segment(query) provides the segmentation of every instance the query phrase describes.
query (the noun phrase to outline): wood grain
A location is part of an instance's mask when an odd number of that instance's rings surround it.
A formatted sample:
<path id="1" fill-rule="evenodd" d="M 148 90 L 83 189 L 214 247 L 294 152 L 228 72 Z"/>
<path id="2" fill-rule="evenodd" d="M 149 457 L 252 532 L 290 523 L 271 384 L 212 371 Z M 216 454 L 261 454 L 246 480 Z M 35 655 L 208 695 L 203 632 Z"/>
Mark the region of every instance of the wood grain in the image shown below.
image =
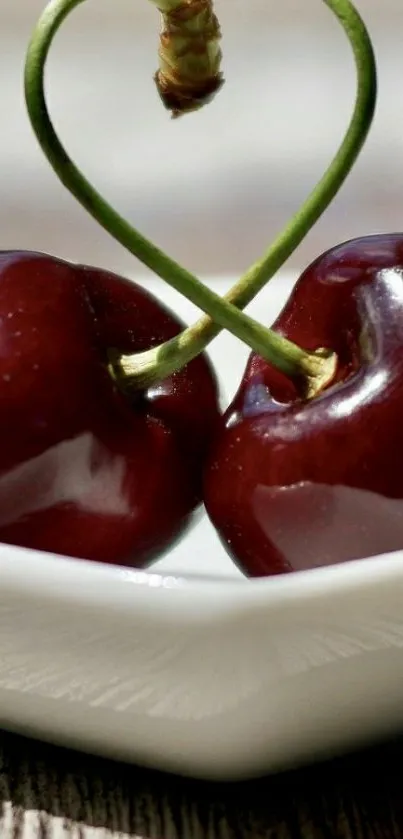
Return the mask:
<path id="1" fill-rule="evenodd" d="M 403 835 L 403 741 L 396 741 L 352 756 L 283 775 L 238 785 L 212 785 L 154 773 L 85 756 L 3 733 L 0 737 L 0 804 L 3 808 L 0 830 L 1 837 L 17 839 L 96 839 L 109 836 L 140 836 L 146 839 L 303 839 L 398 839 Z"/>

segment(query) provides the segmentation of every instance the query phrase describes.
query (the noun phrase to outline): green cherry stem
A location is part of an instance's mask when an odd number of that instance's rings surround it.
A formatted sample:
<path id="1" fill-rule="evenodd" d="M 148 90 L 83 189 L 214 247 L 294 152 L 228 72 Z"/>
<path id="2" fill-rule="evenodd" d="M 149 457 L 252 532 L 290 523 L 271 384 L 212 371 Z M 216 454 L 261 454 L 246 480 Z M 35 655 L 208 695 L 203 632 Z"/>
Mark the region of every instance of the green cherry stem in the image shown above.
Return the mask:
<path id="1" fill-rule="evenodd" d="M 357 79 L 357 90 L 353 113 L 342 143 L 327 170 L 300 208 L 290 220 L 260 260 L 256 261 L 226 295 L 224 299 L 242 309 L 252 300 L 288 259 L 329 205 L 343 184 L 352 168 L 364 144 L 373 120 L 377 96 L 377 74 L 375 56 L 366 26 L 350 0 L 324 0 L 341 25 L 350 43 L 355 60 Z M 156 382 L 156 370 L 167 375 L 173 372 L 179 358 L 178 368 L 187 363 L 207 346 L 221 331 L 209 317 L 204 316 L 178 336 L 152 350 L 133 356 L 122 356 L 115 370 L 132 386 Z M 311 382 L 308 389 L 314 395 L 315 383 Z M 259 352 L 265 358 L 265 352 Z"/>
<path id="2" fill-rule="evenodd" d="M 329 366 L 334 369 L 334 354 L 320 350 L 316 353 L 307 353 L 278 334 L 258 323 L 238 309 L 246 305 L 291 254 L 333 198 L 348 174 L 363 144 L 372 120 L 376 97 L 376 67 L 369 36 L 360 17 L 349 0 L 324 0 L 342 24 L 352 46 L 357 68 L 358 86 L 354 113 L 344 140 L 330 167 L 302 207 L 261 260 L 253 265 L 225 298 L 221 298 L 149 241 L 116 212 L 90 184 L 72 161 L 58 138 L 48 112 L 44 90 L 45 65 L 53 39 L 65 19 L 83 0 L 51 0 L 39 19 L 28 48 L 25 69 L 25 96 L 31 123 L 41 147 L 61 182 L 102 227 L 149 268 L 187 298 L 208 315 L 166 344 L 136 356 L 112 356 L 111 368 L 118 381 L 135 386 L 145 386 L 160 380 L 181 367 L 197 355 L 222 328 L 226 328 L 290 377 L 300 377 L 307 382 L 307 391 L 312 392 L 312 381 L 324 381 L 329 379 Z"/>
<path id="3" fill-rule="evenodd" d="M 248 304 L 280 268 L 302 241 L 335 197 L 349 174 L 365 142 L 374 117 L 377 94 L 377 74 L 375 58 L 369 34 L 363 21 L 350 0 L 323 0 L 339 21 L 350 43 L 355 60 L 357 79 L 357 89 L 354 110 L 347 130 L 342 143 L 327 170 L 306 200 L 265 253 L 262 258 L 253 264 L 226 297 L 241 308 Z"/>
<path id="4" fill-rule="evenodd" d="M 164 253 L 137 231 L 109 205 L 87 180 L 72 161 L 58 138 L 48 112 L 44 90 L 44 77 L 46 61 L 55 35 L 66 18 L 83 0 L 51 0 L 42 14 L 33 34 L 28 50 L 25 68 L 25 92 L 28 111 L 32 126 L 43 151 L 62 183 L 103 228 L 154 272 L 206 313 L 222 327 L 228 329 L 257 352 L 264 355 L 284 372 L 293 377 L 315 377 L 322 360 L 296 346 L 239 311 L 235 305 L 224 300 Z M 153 371 L 149 371 L 149 364 L 144 365 L 144 358 L 138 360 L 142 371 L 138 384 L 143 386 L 166 377 L 168 367 L 160 363 L 159 359 L 170 357 L 170 372 L 178 369 L 191 357 L 198 355 L 199 347 L 192 347 L 191 354 L 185 337 L 185 360 L 177 353 L 172 357 L 172 344 L 160 353 L 158 347 L 153 357 Z M 111 351 L 111 368 L 117 381 L 121 381 L 123 368 L 120 364 L 120 355 Z M 149 372 L 148 377 L 144 376 L 146 368 Z"/>

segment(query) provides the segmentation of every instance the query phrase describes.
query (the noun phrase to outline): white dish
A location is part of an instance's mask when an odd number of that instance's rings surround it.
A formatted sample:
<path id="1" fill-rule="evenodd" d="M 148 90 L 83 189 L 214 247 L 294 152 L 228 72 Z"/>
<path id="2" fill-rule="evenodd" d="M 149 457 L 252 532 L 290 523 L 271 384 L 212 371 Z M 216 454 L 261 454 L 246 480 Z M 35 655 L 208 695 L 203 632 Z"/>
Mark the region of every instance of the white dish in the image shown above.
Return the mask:
<path id="1" fill-rule="evenodd" d="M 0 726 L 66 745 L 158 768 L 210 779 L 242 779 L 340 751 L 396 731 L 403 725 L 403 553 L 265 580 L 246 581 L 224 553 L 209 523 L 203 518 L 183 543 L 146 573 L 72 560 L 0 545 Z M 230 396 L 235 391 L 248 350 L 228 336 L 220 336 L 211 350 Z M 284 275 L 270 286 L 249 309 L 268 322 L 274 318 L 290 287 L 292 279 Z M 189 320 L 194 317 L 195 309 L 158 283 L 145 281 Z M 223 292 L 230 280 L 219 280 Z"/>

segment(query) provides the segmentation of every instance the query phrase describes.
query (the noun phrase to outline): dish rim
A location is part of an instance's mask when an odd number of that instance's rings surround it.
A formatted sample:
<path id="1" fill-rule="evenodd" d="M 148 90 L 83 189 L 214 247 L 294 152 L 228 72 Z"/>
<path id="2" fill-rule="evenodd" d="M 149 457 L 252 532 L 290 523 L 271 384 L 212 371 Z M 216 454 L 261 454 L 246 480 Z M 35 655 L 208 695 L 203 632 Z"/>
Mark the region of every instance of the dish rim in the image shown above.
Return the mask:
<path id="1" fill-rule="evenodd" d="M 306 606 L 309 602 L 325 600 L 329 597 L 343 600 L 358 593 L 372 599 L 384 587 L 403 586 L 403 550 L 392 553 L 272 577 L 251 579 L 196 576 L 129 568 L 73 558 L 10 545 L 0 544 L 0 601 L 11 593 L 27 600 L 63 602 L 67 605 L 79 605 L 91 609 L 104 608 L 113 611 L 144 605 L 146 616 L 151 605 L 153 615 L 184 617 L 198 617 L 205 613 L 258 606 L 270 607 L 271 612 L 285 607 Z M 35 575 L 31 573 L 35 561 Z"/>

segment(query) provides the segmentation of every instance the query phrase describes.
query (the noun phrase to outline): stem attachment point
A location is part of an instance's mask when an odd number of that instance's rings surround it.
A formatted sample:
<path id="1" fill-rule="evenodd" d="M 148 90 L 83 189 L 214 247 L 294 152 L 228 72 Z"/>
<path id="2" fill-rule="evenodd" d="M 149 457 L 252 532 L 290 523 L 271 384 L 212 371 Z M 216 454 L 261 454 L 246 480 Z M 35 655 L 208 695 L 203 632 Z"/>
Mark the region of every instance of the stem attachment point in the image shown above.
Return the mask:
<path id="1" fill-rule="evenodd" d="M 302 366 L 306 366 L 306 373 L 303 382 L 303 395 L 306 400 L 310 400 L 314 398 L 324 391 L 333 381 L 337 372 L 338 358 L 335 352 L 320 348 L 309 356 L 309 360 L 307 364 Z"/>

